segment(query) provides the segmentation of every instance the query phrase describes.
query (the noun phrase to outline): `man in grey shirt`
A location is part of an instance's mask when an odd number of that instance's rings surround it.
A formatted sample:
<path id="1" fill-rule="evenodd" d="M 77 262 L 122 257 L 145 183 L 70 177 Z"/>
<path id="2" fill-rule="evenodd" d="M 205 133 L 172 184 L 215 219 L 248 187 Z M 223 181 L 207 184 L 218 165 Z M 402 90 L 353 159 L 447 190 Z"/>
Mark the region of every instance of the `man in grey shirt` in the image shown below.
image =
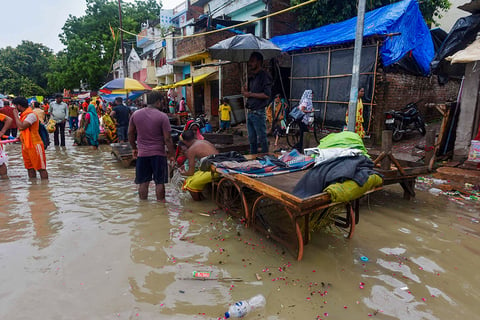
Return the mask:
<path id="1" fill-rule="evenodd" d="M 55 127 L 56 127 L 54 134 L 54 145 L 57 146 L 59 145 L 59 139 L 58 135 L 60 134 L 61 146 L 65 146 L 65 124 L 69 117 L 68 110 L 68 105 L 62 101 L 63 97 L 60 93 L 55 96 L 56 100 L 50 103 L 50 111 L 51 117 L 56 123 Z"/>

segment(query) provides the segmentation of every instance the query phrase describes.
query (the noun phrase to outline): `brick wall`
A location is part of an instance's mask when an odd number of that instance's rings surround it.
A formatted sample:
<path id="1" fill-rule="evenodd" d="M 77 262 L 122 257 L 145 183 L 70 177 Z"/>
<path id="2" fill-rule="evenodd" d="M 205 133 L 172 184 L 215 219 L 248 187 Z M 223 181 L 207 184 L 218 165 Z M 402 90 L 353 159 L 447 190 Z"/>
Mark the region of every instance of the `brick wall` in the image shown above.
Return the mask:
<path id="1" fill-rule="evenodd" d="M 377 105 L 374 110 L 373 128 L 372 133 L 376 142 L 381 140 L 376 137 L 381 137 L 381 133 L 384 128 L 384 112 L 393 109 L 398 110 L 405 106 L 409 103 L 421 100 L 418 104 L 420 112 L 427 122 L 433 119 L 440 117 L 439 113 L 433 108 L 427 108 L 425 105 L 429 103 L 444 103 L 450 101 L 456 101 L 460 85 L 460 80 L 450 80 L 447 84 L 440 86 L 436 76 L 428 77 L 415 76 L 407 74 L 397 73 L 384 73 L 380 68 L 377 74 L 377 78 L 375 90 L 375 101 Z"/>
<path id="2" fill-rule="evenodd" d="M 242 80 L 241 63 L 233 63 L 222 66 L 222 90 L 223 96 L 237 95 L 241 93 L 241 78 Z"/>
<path id="3" fill-rule="evenodd" d="M 270 18 L 270 37 L 298 32 L 297 27 L 297 20 L 294 12 L 290 11 Z M 270 5 L 269 12 L 271 13 L 279 11 L 290 7 L 290 0 L 276 0 L 274 1 L 270 1 Z"/>
<path id="4" fill-rule="evenodd" d="M 221 31 L 216 33 L 200 36 L 178 40 L 175 45 L 176 45 L 176 50 L 177 58 L 206 50 L 209 47 L 223 40 L 233 36 L 234 33 L 227 31 Z"/>

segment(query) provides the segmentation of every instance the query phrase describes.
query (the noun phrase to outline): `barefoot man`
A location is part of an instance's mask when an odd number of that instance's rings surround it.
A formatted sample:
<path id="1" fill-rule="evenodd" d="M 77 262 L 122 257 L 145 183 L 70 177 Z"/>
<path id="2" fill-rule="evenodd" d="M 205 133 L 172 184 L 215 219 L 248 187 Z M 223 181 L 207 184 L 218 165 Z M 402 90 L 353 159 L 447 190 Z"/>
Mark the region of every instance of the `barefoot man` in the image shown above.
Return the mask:
<path id="1" fill-rule="evenodd" d="M 199 201 L 203 199 L 202 192 L 206 184 L 212 181 L 212 175 L 210 171 L 198 171 L 196 170 L 201 159 L 209 155 L 218 154 L 217 149 L 209 142 L 205 140 L 197 140 L 194 131 L 190 130 L 187 130 L 181 134 L 181 139 L 187 148 L 186 155 L 188 162 L 188 169 L 179 169 L 182 175 L 188 176 L 184 184 L 183 189 L 188 190 L 195 201 Z"/>
<path id="2" fill-rule="evenodd" d="M 37 116 L 29 106 L 26 98 L 22 97 L 17 97 L 11 102 L 16 107 L 13 113 L 13 117 L 20 132 L 20 137 L 22 145 L 22 152 L 25 168 L 27 169 L 29 178 L 36 178 L 36 171 L 38 171 L 42 180 L 48 179 L 48 173 L 46 169 L 46 160 L 44 146 L 43 142 L 39 134 L 39 120 Z"/>

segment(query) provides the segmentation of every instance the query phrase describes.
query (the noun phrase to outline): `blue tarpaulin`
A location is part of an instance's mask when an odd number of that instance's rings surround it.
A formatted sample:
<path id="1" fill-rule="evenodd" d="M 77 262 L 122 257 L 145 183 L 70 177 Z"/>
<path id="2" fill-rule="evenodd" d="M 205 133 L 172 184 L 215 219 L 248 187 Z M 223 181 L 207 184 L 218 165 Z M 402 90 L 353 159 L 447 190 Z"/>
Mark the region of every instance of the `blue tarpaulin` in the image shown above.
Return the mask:
<path id="1" fill-rule="evenodd" d="M 388 66 L 398 61 L 410 52 L 425 75 L 430 74 L 430 64 L 434 56 L 434 47 L 429 30 L 423 18 L 416 0 L 405 0 L 365 13 L 364 37 L 379 35 L 387 36 L 379 51 L 384 65 Z M 273 37 L 271 41 L 286 52 L 318 46 L 326 46 L 347 43 L 355 40 L 357 17 L 338 23 L 324 26 L 303 32 Z M 396 33 L 401 35 L 388 36 Z"/>

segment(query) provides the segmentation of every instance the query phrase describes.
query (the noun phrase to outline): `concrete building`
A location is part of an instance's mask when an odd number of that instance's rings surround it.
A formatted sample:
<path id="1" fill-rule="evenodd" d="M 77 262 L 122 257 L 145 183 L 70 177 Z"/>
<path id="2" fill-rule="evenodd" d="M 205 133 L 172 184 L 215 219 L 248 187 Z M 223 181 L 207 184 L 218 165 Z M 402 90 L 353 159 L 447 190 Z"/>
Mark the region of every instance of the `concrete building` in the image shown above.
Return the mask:
<path id="1" fill-rule="evenodd" d="M 171 20 L 174 18 L 173 9 L 161 9 L 160 14 L 160 26 L 166 28 L 170 27 L 171 26 L 178 27 L 178 25 L 175 25 L 175 22 Z"/>
<path id="2" fill-rule="evenodd" d="M 189 74 L 184 73 L 184 78 L 192 77 L 191 82 L 184 90 L 188 105 L 193 107 L 195 113 L 205 113 L 215 121 L 218 114 L 219 98 L 227 96 L 238 99 L 232 102 L 240 108 L 244 108 L 239 96 L 241 89 L 242 69 L 240 64 L 236 63 L 226 64 L 221 64 L 211 59 L 206 49 L 222 40 L 233 36 L 238 33 L 251 33 L 261 37 L 268 38 L 277 35 L 295 32 L 295 17 L 289 13 L 276 16 L 269 19 L 258 20 L 230 31 L 224 31 L 208 34 L 201 34 L 206 31 L 217 30 L 244 22 L 256 20 L 270 13 L 290 7 L 290 2 L 286 0 L 269 1 L 255 0 L 191 0 L 187 9 L 186 18 L 187 24 L 181 28 L 182 35 L 189 35 L 198 34 L 198 36 L 181 39 L 176 42 L 177 61 L 189 62 L 190 68 Z"/>
<path id="3" fill-rule="evenodd" d="M 447 12 L 443 13 L 441 18 L 436 21 L 439 27 L 446 31 L 448 33 L 459 18 L 464 17 L 470 15 L 470 13 L 458 8 L 460 6 L 465 4 L 469 2 L 469 0 L 449 0 L 451 4 L 450 8 Z"/>

